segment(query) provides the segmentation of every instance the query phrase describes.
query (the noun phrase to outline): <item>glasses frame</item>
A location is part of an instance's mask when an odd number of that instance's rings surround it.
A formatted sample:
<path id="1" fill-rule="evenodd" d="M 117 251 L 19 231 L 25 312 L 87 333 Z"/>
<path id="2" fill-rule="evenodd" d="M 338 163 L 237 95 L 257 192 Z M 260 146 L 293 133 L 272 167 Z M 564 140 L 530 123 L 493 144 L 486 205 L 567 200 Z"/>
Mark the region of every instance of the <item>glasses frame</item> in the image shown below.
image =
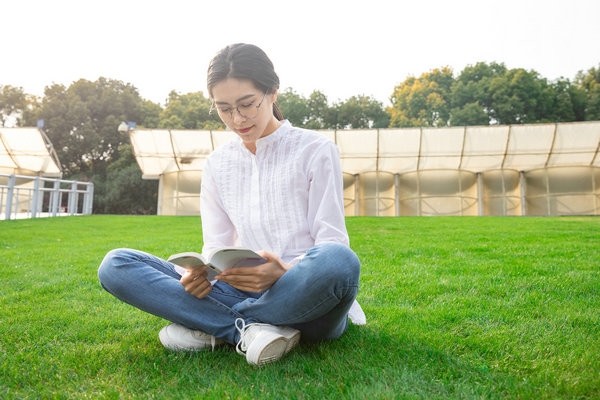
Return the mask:
<path id="1" fill-rule="evenodd" d="M 248 117 L 242 114 L 239 109 L 240 105 L 230 108 L 230 110 L 225 112 L 229 114 L 228 120 L 234 119 L 233 118 L 233 114 L 234 110 L 237 111 L 238 115 L 244 119 L 247 120 L 251 120 L 257 117 L 258 115 L 258 110 L 261 106 L 263 103 L 265 98 L 268 93 L 268 91 L 266 91 L 263 96 L 260 102 L 255 107 L 257 111 L 256 110 L 256 115 L 252 117 Z M 222 116 L 225 111 L 220 110 L 219 107 L 216 106 L 214 102 L 212 102 L 210 110 L 209 109 L 209 114 L 213 112 L 212 111 L 216 109 L 218 113 Z"/>

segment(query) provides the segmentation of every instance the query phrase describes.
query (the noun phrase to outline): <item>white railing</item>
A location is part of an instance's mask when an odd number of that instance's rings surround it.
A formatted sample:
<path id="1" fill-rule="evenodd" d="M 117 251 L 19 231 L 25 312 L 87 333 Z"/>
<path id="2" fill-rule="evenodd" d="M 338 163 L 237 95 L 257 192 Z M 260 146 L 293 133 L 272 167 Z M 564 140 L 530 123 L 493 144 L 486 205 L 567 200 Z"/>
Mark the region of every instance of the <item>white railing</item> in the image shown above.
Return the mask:
<path id="1" fill-rule="evenodd" d="M 31 176 L 0 174 L 0 218 L 5 220 L 21 218 L 51 217 L 71 215 L 88 215 L 92 213 L 93 199 L 93 183 Z"/>

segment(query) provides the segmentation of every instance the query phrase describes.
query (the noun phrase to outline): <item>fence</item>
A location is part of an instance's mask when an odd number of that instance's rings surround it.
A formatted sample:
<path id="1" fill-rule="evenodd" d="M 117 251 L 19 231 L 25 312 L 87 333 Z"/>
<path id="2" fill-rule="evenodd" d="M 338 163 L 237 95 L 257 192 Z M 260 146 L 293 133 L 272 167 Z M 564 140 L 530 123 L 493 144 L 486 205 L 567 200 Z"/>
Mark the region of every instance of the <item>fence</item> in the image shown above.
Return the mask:
<path id="1" fill-rule="evenodd" d="M 93 199 L 93 183 L 31 176 L 0 174 L 0 218 L 5 220 L 23 218 L 50 217 L 73 215 L 88 215 L 92 213 Z"/>

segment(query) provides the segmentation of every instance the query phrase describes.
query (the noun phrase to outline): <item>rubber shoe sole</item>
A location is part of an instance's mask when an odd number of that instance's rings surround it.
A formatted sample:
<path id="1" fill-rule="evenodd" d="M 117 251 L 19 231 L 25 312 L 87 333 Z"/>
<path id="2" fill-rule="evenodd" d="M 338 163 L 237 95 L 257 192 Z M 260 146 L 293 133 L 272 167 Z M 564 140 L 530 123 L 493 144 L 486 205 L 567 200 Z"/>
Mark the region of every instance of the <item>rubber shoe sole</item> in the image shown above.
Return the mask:
<path id="1" fill-rule="evenodd" d="M 181 327 L 174 327 L 174 324 L 163 327 L 159 333 L 159 338 L 162 345 L 166 348 L 173 351 L 201 351 L 206 349 L 215 348 L 213 347 L 224 343 L 223 339 L 214 338 L 214 342 L 211 343 L 210 335 L 202 333 L 198 336 L 203 336 L 200 340 L 196 337 L 183 337 L 180 331 L 179 333 L 177 328 L 181 329 Z M 170 330 L 174 330 L 175 336 L 172 336 L 169 332 Z"/>
<path id="2" fill-rule="evenodd" d="M 273 332 L 264 331 L 259 334 L 252 342 L 246 352 L 246 358 L 248 363 L 259 366 L 277 361 L 285 354 L 289 352 L 299 341 L 299 331 L 289 337 Z"/>

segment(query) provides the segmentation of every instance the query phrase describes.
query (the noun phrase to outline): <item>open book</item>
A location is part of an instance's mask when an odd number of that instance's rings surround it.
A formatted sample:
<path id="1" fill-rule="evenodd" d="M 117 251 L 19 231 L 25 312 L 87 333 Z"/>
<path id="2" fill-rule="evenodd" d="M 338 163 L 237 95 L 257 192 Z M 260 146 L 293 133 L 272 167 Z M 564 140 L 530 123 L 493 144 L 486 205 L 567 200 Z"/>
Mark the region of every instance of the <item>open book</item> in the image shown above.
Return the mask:
<path id="1" fill-rule="evenodd" d="M 194 252 L 187 252 L 175 254 L 170 256 L 167 261 L 187 269 L 194 269 L 206 265 L 208 274 L 207 279 L 211 282 L 217 274 L 229 268 L 254 266 L 266 263 L 267 260 L 255 252 L 249 249 L 241 247 L 228 247 L 214 250 L 206 259 L 202 254 Z"/>

